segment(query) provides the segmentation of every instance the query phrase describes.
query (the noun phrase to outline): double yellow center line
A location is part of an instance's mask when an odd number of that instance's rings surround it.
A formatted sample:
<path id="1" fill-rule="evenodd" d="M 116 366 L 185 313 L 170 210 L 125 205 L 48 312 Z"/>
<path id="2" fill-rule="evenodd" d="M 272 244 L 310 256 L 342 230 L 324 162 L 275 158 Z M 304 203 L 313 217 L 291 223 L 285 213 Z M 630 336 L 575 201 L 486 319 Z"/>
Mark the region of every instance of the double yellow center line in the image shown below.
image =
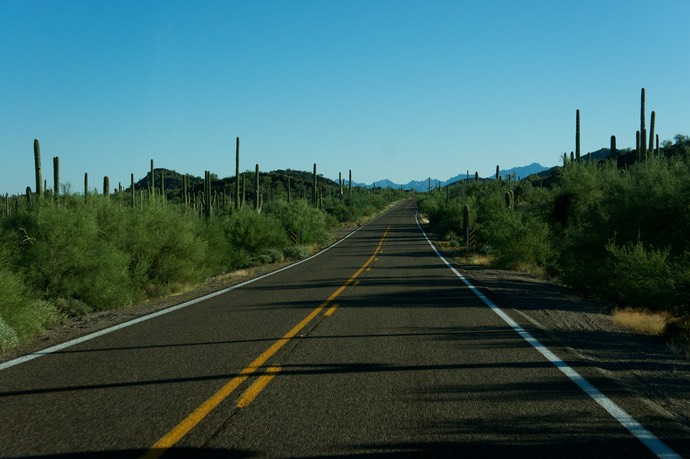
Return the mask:
<path id="1" fill-rule="evenodd" d="M 197 408 L 179 424 L 159 440 L 143 455 L 141 459 L 154 459 L 159 457 L 180 440 L 244 382 L 255 373 L 275 354 L 339 296 L 349 285 L 376 260 L 390 231 L 392 224 L 387 227 L 374 252 L 371 256 L 353 275 L 323 302 L 281 338 L 274 343 L 265 351 L 212 396 Z M 238 402 L 237 407 L 242 408 L 251 403 L 254 399 L 280 370 L 279 366 L 272 366 L 253 385 L 248 388 Z M 334 312 L 336 305 L 332 305 L 327 312 L 329 316 Z"/>

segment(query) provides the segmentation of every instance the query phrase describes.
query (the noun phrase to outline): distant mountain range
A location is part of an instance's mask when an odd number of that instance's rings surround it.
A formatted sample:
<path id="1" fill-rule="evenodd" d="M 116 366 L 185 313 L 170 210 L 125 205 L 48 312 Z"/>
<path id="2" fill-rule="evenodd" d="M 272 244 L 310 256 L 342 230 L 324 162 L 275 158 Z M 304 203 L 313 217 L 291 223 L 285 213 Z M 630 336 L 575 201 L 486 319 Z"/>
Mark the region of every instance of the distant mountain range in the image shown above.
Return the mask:
<path id="1" fill-rule="evenodd" d="M 474 173 L 470 174 L 464 173 L 451 178 L 445 181 L 441 181 L 435 178 L 420 180 L 414 180 L 404 184 L 395 183 L 387 179 L 377 181 L 370 184 L 360 183 L 354 185 L 368 187 L 394 188 L 398 189 L 402 187 L 404 190 L 427 191 L 430 185 L 434 188 L 440 185 L 442 187 L 456 182 L 474 178 Z M 535 162 L 525 166 L 516 167 L 509 169 L 500 169 L 499 173 L 501 177 L 513 176 L 514 173 L 517 177 L 523 178 L 533 174 L 537 174 L 546 171 L 550 169 Z M 484 178 L 495 178 L 495 174 Z"/>

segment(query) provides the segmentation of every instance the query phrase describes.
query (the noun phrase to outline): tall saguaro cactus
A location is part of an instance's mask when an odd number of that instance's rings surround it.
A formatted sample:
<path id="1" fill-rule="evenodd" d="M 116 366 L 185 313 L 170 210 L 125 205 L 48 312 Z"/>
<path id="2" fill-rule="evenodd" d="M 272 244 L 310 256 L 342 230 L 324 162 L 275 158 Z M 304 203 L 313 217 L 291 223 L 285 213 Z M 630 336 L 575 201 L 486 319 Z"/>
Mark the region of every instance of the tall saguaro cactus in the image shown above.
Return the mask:
<path id="1" fill-rule="evenodd" d="M 107 198 L 109 198 L 110 194 L 110 183 L 109 178 L 108 176 L 104 176 L 103 185 L 103 195 Z"/>
<path id="2" fill-rule="evenodd" d="M 260 171 L 259 164 L 255 164 L 255 184 L 254 188 L 255 196 L 254 207 L 255 211 L 259 212 L 261 207 L 260 204 Z"/>
<path id="3" fill-rule="evenodd" d="M 38 139 L 34 139 L 34 145 L 33 143 L 34 152 L 35 168 L 36 190 L 36 194 L 40 197 L 42 194 L 42 190 L 43 183 L 41 165 L 41 161 L 40 144 Z"/>
<path id="4" fill-rule="evenodd" d="M 317 181 L 317 165 L 318 164 L 314 163 L 313 168 L 313 185 L 312 196 L 312 200 L 314 207 L 318 207 L 318 202 Z"/>
<path id="5" fill-rule="evenodd" d="M 163 202 L 165 202 L 165 185 L 164 178 L 165 180 L 164 171 L 162 170 L 160 170 L 161 190 L 161 197 Z"/>
<path id="6" fill-rule="evenodd" d="M 352 172 L 350 168 L 349 173 L 349 177 L 348 194 L 350 194 L 351 196 L 352 190 Z"/>
<path id="7" fill-rule="evenodd" d="M 59 157 L 55 156 L 57 157 L 53 157 L 53 168 L 54 190 L 54 195 L 56 202 L 59 198 L 60 192 L 59 167 Z"/>
<path id="8" fill-rule="evenodd" d="M 463 205 L 463 234 L 466 238 L 466 242 L 469 243 L 468 232 L 469 227 L 470 223 L 470 209 L 468 204 Z"/>
<path id="9" fill-rule="evenodd" d="M 575 157 L 579 159 L 580 157 L 580 109 L 575 110 Z"/>
<path id="10" fill-rule="evenodd" d="M 150 161 L 150 167 L 149 188 L 149 196 L 152 200 L 155 192 L 155 186 L 154 165 L 154 161 L 152 158 Z"/>
<path id="11" fill-rule="evenodd" d="M 659 156 L 660 154 L 659 136 L 657 133 L 655 137 L 656 145 L 656 156 Z"/>
<path id="12" fill-rule="evenodd" d="M 644 159 L 646 157 L 647 147 L 646 135 L 645 116 L 645 88 L 641 88 L 641 99 L 640 122 L 640 159 Z"/>
<path id="13" fill-rule="evenodd" d="M 133 209 L 136 205 L 135 183 L 134 174 L 135 173 L 131 173 L 130 176 L 131 186 L 130 184 L 131 201 L 132 207 Z"/>
<path id="14" fill-rule="evenodd" d="M 610 157 L 614 159 L 616 158 L 617 154 L 616 142 L 616 138 L 615 135 L 611 135 L 610 142 Z"/>
<path id="15" fill-rule="evenodd" d="M 211 215 L 211 178 L 210 171 L 205 171 L 204 192 L 204 215 L 206 219 L 210 219 Z"/>
<path id="16" fill-rule="evenodd" d="M 84 177 L 84 197 L 86 202 L 88 199 L 89 192 L 88 187 L 88 174 L 89 173 L 85 172 Z"/>
<path id="17" fill-rule="evenodd" d="M 654 147 L 655 125 L 655 120 L 656 116 L 655 111 L 651 111 L 650 127 L 650 131 L 648 149 L 653 155 L 654 152 Z"/>
<path id="18" fill-rule="evenodd" d="M 186 175 L 183 178 L 183 193 L 184 203 L 186 208 L 189 207 L 189 190 L 188 175 L 184 174 Z"/>
<path id="19" fill-rule="evenodd" d="M 236 174 L 235 175 L 236 179 L 235 188 L 235 208 L 238 209 L 240 208 L 242 203 L 241 199 L 240 180 L 240 139 L 238 136 L 236 139 L 236 166 L 235 170 Z"/>

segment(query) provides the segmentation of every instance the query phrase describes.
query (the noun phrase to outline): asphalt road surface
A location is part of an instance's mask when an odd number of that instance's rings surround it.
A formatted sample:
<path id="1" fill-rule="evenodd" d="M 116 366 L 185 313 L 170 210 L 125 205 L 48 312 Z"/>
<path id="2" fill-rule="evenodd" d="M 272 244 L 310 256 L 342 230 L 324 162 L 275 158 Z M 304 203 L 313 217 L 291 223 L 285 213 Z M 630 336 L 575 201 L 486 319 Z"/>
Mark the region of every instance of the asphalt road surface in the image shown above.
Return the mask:
<path id="1" fill-rule="evenodd" d="M 474 293 L 436 254 L 415 221 L 416 203 L 407 200 L 316 257 L 259 280 L 165 314 L 0 370 L 0 457 L 279 457 L 626 457 L 674 457 L 675 453 L 689 455 L 687 438 L 649 412 L 644 403 L 601 378 L 582 380 L 567 373 L 578 363 L 559 361 L 557 347 L 533 331 L 525 337 Z M 533 345 L 534 336 L 548 349 L 540 351 Z M 631 417 L 616 418 L 617 408 Z"/>

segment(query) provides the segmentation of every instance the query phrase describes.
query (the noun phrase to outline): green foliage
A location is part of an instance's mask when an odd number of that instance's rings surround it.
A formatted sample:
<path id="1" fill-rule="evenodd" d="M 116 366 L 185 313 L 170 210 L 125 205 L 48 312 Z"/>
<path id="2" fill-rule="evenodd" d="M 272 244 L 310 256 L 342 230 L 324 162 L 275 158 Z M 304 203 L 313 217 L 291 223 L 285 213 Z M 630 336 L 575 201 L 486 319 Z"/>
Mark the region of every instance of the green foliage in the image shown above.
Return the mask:
<path id="1" fill-rule="evenodd" d="M 508 209 L 503 209 L 503 211 L 495 213 L 492 218 L 483 225 L 482 230 L 483 237 L 496 257 L 494 263 L 496 267 L 515 269 L 524 269 L 528 270 L 545 266 L 553 257 L 553 251 L 550 245 L 548 225 L 525 213 L 512 212 Z"/>
<path id="2" fill-rule="evenodd" d="M 247 208 L 243 208 L 231 215 L 227 227 L 227 236 L 233 247 L 250 257 L 258 256 L 262 251 L 277 247 L 282 247 L 288 243 L 287 235 L 279 220 L 268 213 L 258 213 Z"/>
<path id="3" fill-rule="evenodd" d="M 104 241 L 96 217 L 96 207 L 81 207 L 69 210 L 43 203 L 32 212 L 24 213 L 5 221 L 5 229 L 10 253 L 14 254 L 13 264 L 23 267 L 27 284 L 47 299 L 74 298 L 88 304 L 94 311 L 130 303 L 132 299 L 129 289 L 129 280 L 126 268 L 128 257 L 111 244 Z"/>
<path id="4" fill-rule="evenodd" d="M 267 206 L 266 210 L 266 214 L 272 216 L 280 225 L 282 233 L 287 240 L 287 235 L 292 231 L 302 232 L 303 243 L 308 244 L 312 243 L 323 244 L 328 240 L 328 234 L 329 226 L 326 212 L 309 205 L 305 199 L 289 201 L 280 201 L 274 202 Z"/>
<path id="5" fill-rule="evenodd" d="M 306 249 L 302 246 L 288 246 L 283 248 L 283 255 L 286 260 L 300 260 L 308 257 L 309 255 Z"/>
<path id="6" fill-rule="evenodd" d="M 4 292 L 0 299 L 0 350 L 13 346 L 66 317 L 126 306 L 134 302 L 171 293 L 206 277 L 249 265 L 301 259 L 309 256 L 306 247 L 288 247 L 288 235 L 291 230 L 302 230 L 304 244 L 319 246 L 330 240 L 329 230 L 352 215 L 358 219 L 372 214 L 400 197 L 400 193 L 389 190 L 365 191 L 358 188 L 346 197 L 341 196 L 336 182 L 320 177 L 318 183 L 330 210 L 345 209 L 339 216 L 311 206 L 307 202 L 314 174 L 290 170 L 261 175 L 261 188 L 268 198 L 261 214 L 247 208 L 235 209 L 226 193 L 234 188 L 235 183 L 208 173 L 205 180 L 152 167 L 150 175 L 133 186 L 127 193 L 116 192 L 110 199 L 96 193 L 73 195 L 66 186 L 60 201 L 39 199 L 34 195 L 5 197 L 0 213 L 0 288 Z M 156 196 L 139 192 L 151 188 L 157 171 L 162 183 L 156 185 Z M 286 203 L 288 185 L 294 196 L 303 195 Z M 209 195 L 213 197 L 213 210 L 201 207 L 211 202 Z M 212 218 L 201 218 L 204 211 Z M 193 199 L 205 195 L 206 200 Z"/>
<path id="7" fill-rule="evenodd" d="M 611 241 L 605 248 L 607 253 L 610 257 L 611 270 L 608 279 L 609 294 L 613 293 L 618 300 L 628 305 L 659 310 L 667 310 L 673 300 L 670 294 L 673 282 L 668 250 L 656 250 L 645 246 L 644 242 L 638 241 L 634 243 L 629 242 L 620 246 Z"/>
<path id="8" fill-rule="evenodd" d="M 55 307 L 31 294 L 21 275 L 12 271 L 7 259 L 0 259 L 0 289 L 3 293 L 0 297 L 0 351 L 5 350 L 17 345 L 20 341 L 39 332 L 46 326 L 60 321 L 60 315 Z"/>
<path id="9" fill-rule="evenodd" d="M 679 329 L 690 329 L 690 240 L 687 236 L 690 220 L 690 139 L 677 135 L 675 144 L 666 143 L 660 155 L 649 156 L 646 161 L 606 161 L 566 162 L 549 181 L 536 178 L 519 182 L 509 200 L 506 186 L 498 181 L 454 185 L 452 189 L 428 193 L 418 201 L 420 210 L 426 213 L 436 234 L 443 239 L 460 227 L 461 206 L 467 202 L 472 210 L 472 224 L 477 230 L 480 250 L 494 255 L 494 265 L 502 267 L 540 270 L 575 288 L 622 305 L 671 312 L 675 324 L 684 323 Z M 509 202 L 513 203 L 513 211 L 507 209 Z"/>

